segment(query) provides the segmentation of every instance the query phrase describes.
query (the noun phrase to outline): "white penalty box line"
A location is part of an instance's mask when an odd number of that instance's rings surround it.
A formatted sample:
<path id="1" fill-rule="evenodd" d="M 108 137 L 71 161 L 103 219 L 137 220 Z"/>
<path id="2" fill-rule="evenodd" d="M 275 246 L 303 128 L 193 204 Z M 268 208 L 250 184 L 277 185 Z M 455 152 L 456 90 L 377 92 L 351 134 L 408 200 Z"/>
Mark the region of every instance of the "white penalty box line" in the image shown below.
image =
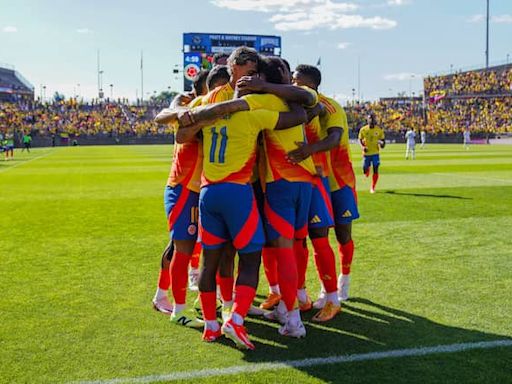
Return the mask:
<path id="1" fill-rule="evenodd" d="M 472 350 L 487 349 L 512 346 L 512 339 L 504 339 L 502 340 L 488 341 L 442 345 L 405 349 L 400 349 L 367 353 L 326 357 L 310 358 L 277 362 L 259 363 L 254 363 L 229 367 L 177 372 L 162 374 L 129 378 L 119 378 L 102 380 L 84 381 L 78 381 L 72 383 L 74 384 L 126 384 L 130 383 L 139 384 L 145 384 L 166 381 L 171 381 L 184 380 L 241 374 L 245 374 L 294 368 L 301 368 L 332 364 L 359 362 L 392 358 L 409 357 L 462 352 Z"/>

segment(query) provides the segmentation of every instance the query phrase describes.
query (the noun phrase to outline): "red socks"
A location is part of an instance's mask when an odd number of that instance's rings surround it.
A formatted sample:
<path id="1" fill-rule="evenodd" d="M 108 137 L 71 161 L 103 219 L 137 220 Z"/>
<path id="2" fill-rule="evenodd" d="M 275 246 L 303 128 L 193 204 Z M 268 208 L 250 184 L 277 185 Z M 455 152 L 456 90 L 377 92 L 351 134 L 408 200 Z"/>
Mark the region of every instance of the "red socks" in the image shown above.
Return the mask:
<path id="1" fill-rule="evenodd" d="M 354 244 L 352 239 L 348 243 L 344 244 L 339 244 L 340 258 L 340 262 L 342 269 L 342 275 L 346 275 L 350 274 L 350 270 L 354 252 Z"/>
<path id="2" fill-rule="evenodd" d="M 170 270 L 168 269 L 161 269 L 160 271 L 158 283 L 158 287 L 163 290 L 168 290 L 170 285 Z"/>
<path id="3" fill-rule="evenodd" d="M 173 284 L 172 285 L 172 291 L 175 303 L 178 304 L 185 304 L 186 300 L 186 294 L 188 274 L 188 266 L 190 259 L 190 255 L 181 252 L 175 251 L 171 263 L 170 268 L 170 272 Z"/>
<path id="4" fill-rule="evenodd" d="M 282 298 L 289 312 L 294 309 L 298 303 L 297 300 L 297 280 L 298 282 L 297 268 L 294 250 L 287 248 L 272 248 L 277 257 L 278 280 Z"/>
<path id="5" fill-rule="evenodd" d="M 199 295 L 204 321 L 216 321 L 216 292 L 214 291 L 212 292 L 200 292 Z"/>
<path id="6" fill-rule="evenodd" d="M 379 174 L 377 173 L 373 173 L 372 178 L 372 189 L 375 189 L 375 187 L 377 183 L 379 176 Z"/>
<path id="7" fill-rule="evenodd" d="M 199 268 L 199 264 L 200 256 L 202 250 L 201 243 L 197 241 L 193 250 L 192 256 L 190 260 L 190 267 L 194 269 L 198 269 Z"/>
<path id="8" fill-rule="evenodd" d="M 307 267 L 308 263 L 309 253 L 305 239 L 299 240 L 294 240 L 294 252 L 296 260 L 297 266 L 297 272 L 298 276 L 297 289 L 301 289 L 304 288 L 305 284 Z"/>
<path id="9" fill-rule="evenodd" d="M 221 297 L 223 302 L 228 302 L 233 300 L 233 295 L 234 277 L 223 277 L 218 273 L 217 272 L 216 280 L 220 290 Z"/>
<path id="10" fill-rule="evenodd" d="M 262 259 L 265 273 L 269 286 L 274 286 L 278 284 L 278 277 L 277 260 L 276 255 L 275 248 L 264 247 L 262 253 Z"/>
<path id="11" fill-rule="evenodd" d="M 330 245 L 327 237 L 311 239 L 314 249 L 314 253 L 315 261 L 320 278 L 327 293 L 337 292 L 337 284 L 336 273 L 335 256 L 333 250 Z"/>
<path id="12" fill-rule="evenodd" d="M 237 285 L 235 288 L 235 296 L 233 308 L 233 313 L 236 313 L 242 317 L 245 318 L 252 303 L 254 299 L 256 291 L 255 288 L 249 286 L 243 285 Z"/>

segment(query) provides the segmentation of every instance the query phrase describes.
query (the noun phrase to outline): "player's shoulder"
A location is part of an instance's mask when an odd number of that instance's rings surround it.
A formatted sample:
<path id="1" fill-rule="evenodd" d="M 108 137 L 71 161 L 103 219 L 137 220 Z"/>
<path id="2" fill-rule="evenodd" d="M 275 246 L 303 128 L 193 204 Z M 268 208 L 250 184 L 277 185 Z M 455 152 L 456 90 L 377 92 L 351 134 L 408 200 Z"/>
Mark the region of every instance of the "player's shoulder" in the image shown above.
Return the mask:
<path id="1" fill-rule="evenodd" d="M 342 107 L 336 100 L 321 93 L 318 93 L 319 98 L 319 102 L 323 104 L 326 109 L 328 113 L 333 114 L 337 112 L 344 112 L 344 111 Z"/>
<path id="2" fill-rule="evenodd" d="M 232 91 L 232 88 L 229 82 L 227 83 L 219 86 L 210 91 L 207 95 L 204 96 L 202 101 L 203 105 L 206 104 L 210 104 L 225 101 L 226 97 L 227 94 Z"/>

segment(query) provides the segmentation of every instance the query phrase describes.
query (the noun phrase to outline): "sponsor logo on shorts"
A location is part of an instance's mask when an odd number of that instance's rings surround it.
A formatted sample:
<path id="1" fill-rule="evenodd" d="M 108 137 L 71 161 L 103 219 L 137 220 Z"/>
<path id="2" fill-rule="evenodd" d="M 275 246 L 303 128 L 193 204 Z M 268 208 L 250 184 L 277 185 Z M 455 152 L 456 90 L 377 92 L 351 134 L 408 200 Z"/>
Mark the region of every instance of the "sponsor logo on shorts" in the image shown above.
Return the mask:
<path id="1" fill-rule="evenodd" d="M 346 210 L 343 214 L 342 217 L 346 218 L 348 217 L 352 217 L 352 214 L 350 210 Z"/>
<path id="2" fill-rule="evenodd" d="M 317 215 L 315 215 L 310 221 L 311 225 L 312 224 L 320 223 L 321 221 L 320 217 Z"/>
<path id="3" fill-rule="evenodd" d="M 197 226 L 193 224 L 192 224 L 188 226 L 188 234 L 191 235 L 195 235 L 197 231 Z"/>

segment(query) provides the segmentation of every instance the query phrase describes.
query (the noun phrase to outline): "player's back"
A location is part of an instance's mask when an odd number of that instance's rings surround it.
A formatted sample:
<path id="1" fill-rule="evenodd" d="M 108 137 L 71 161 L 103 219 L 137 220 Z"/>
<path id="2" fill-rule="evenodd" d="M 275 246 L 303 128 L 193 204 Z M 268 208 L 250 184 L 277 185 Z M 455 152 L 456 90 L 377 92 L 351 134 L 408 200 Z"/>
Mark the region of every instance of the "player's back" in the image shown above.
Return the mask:
<path id="1" fill-rule="evenodd" d="M 271 182 L 282 178 L 291 181 L 310 181 L 316 172 L 312 158 L 308 158 L 298 164 L 293 164 L 287 160 L 287 153 L 297 148 L 295 143 L 307 141 L 303 124 L 288 129 L 282 130 L 268 130 L 264 131 L 264 143 L 266 154 L 266 167 L 265 178 L 266 182 Z M 289 107 L 282 99 L 275 95 L 271 94 L 251 94 L 243 97 L 247 102 L 251 110 L 265 109 L 280 112 L 289 112 Z"/>
<path id="2" fill-rule="evenodd" d="M 202 129 L 204 158 L 203 167 L 203 185 L 222 182 L 245 184 L 250 181 L 256 156 L 257 139 L 259 132 L 265 129 L 274 129 L 279 117 L 277 112 L 260 109 L 260 110 L 238 112 L 218 120 L 213 124 Z"/>

